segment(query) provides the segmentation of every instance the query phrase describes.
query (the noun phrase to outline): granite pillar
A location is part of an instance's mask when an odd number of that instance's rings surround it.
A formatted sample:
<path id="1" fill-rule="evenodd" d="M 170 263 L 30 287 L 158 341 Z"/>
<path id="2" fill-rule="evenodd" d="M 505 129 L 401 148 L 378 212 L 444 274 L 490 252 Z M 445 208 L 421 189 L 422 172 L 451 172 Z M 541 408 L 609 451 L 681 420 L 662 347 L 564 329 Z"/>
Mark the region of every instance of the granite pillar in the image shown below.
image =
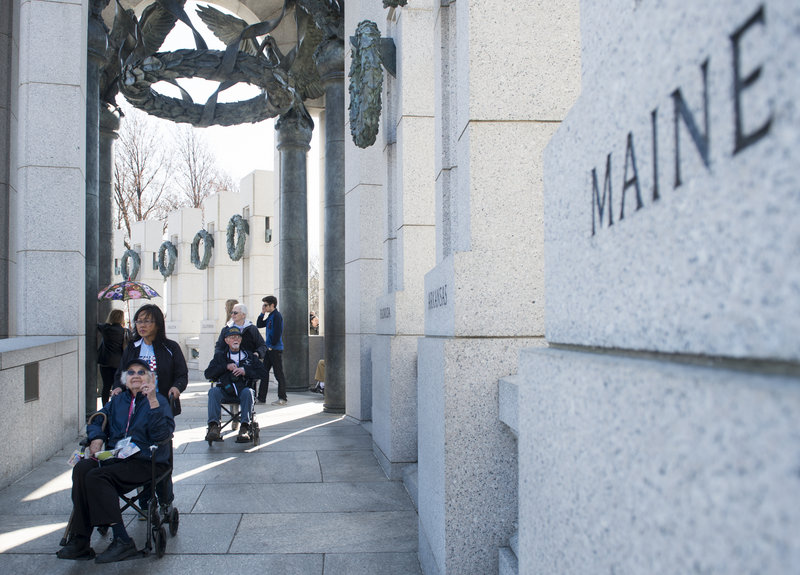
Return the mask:
<path id="1" fill-rule="evenodd" d="M 397 48 L 397 69 L 402 71 L 403 82 L 387 74 L 385 78 L 386 87 L 385 122 L 386 137 L 385 208 L 384 272 L 385 292 L 378 298 L 373 312 L 376 317 L 376 342 L 373 348 L 373 428 L 374 452 L 388 477 L 400 478 L 410 464 L 417 461 L 417 343 L 424 324 L 425 308 L 424 274 L 435 265 L 436 220 L 435 215 L 435 97 L 433 43 L 426 41 L 434 25 L 432 3 L 404 7 L 394 22 L 387 18 L 387 34 L 393 38 Z"/>
<path id="2" fill-rule="evenodd" d="M 283 342 L 284 346 L 283 360 L 287 391 L 306 391 L 309 383 L 308 348 L 308 222 L 307 189 L 307 154 L 313 130 L 313 121 L 305 112 L 292 109 L 276 121 L 277 147 L 280 153 L 280 215 L 279 236 L 280 253 L 279 265 L 280 299 L 278 306 L 284 318 Z"/>
<path id="3" fill-rule="evenodd" d="M 342 39 L 331 40 L 319 48 L 316 56 L 317 66 L 325 87 L 325 99 L 326 105 L 325 124 L 325 249 L 323 266 L 324 270 L 325 288 L 323 307 L 326 369 L 326 381 L 324 411 L 331 413 L 345 413 L 345 361 L 345 227 L 344 174 L 344 45 Z"/>
<path id="4" fill-rule="evenodd" d="M 11 256 L 9 225 L 11 186 L 10 179 L 10 159 L 11 91 L 11 60 L 12 50 L 11 27 L 14 2 L 1 2 L 0 7 L 0 192 L 0 303 L 0 338 L 5 338 L 9 336 L 9 271 Z"/>
<path id="5" fill-rule="evenodd" d="M 86 107 L 86 155 L 85 252 L 86 261 L 85 268 L 85 294 L 86 374 L 85 389 L 87 410 L 92 412 L 97 400 L 97 346 L 98 342 L 96 326 L 98 318 L 98 307 L 97 294 L 100 288 L 98 272 L 99 220 L 99 196 L 100 104 L 100 71 L 107 46 L 107 31 L 100 14 L 106 3 L 101 0 L 96 0 L 90 3 L 88 34 L 87 88 Z"/>
<path id="6" fill-rule="evenodd" d="M 98 247 L 98 290 L 112 283 L 114 278 L 113 261 L 113 209 L 114 201 L 113 194 L 114 142 L 118 137 L 118 132 L 120 125 L 120 118 L 106 106 L 100 106 L 99 172 L 98 199 L 99 226 Z M 111 310 L 111 303 L 108 299 L 97 303 L 97 314 L 99 322 L 103 322 Z"/>
<path id="7" fill-rule="evenodd" d="M 519 363 L 519 573 L 792 573 L 800 570 L 800 485 L 797 454 L 800 450 L 800 307 L 799 144 L 797 52 L 800 48 L 798 3 L 774 0 L 703 3 L 580 1 L 580 93 L 543 155 L 544 270 L 548 349 L 523 351 Z M 553 53 L 563 53 L 564 41 L 556 42 Z"/>

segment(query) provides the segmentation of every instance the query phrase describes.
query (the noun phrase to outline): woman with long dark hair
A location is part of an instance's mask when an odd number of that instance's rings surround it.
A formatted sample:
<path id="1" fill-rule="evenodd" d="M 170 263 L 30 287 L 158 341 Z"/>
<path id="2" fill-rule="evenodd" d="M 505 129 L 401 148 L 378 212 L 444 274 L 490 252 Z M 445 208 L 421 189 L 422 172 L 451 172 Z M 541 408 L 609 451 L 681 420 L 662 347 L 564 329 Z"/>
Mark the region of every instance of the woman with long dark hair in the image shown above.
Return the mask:
<path id="1" fill-rule="evenodd" d="M 102 381 L 102 389 L 101 393 L 102 405 L 108 403 L 115 376 L 122 358 L 123 346 L 125 340 L 124 313 L 122 309 L 113 309 L 109 314 L 105 323 L 96 325 L 102 338 L 98 353 L 98 360 Z"/>
<path id="2" fill-rule="evenodd" d="M 120 365 L 124 364 L 134 358 L 138 357 L 146 360 L 157 377 L 158 392 L 167 398 L 171 396 L 178 399 L 188 384 L 188 369 L 180 344 L 166 337 L 164 316 L 159 307 L 153 304 L 146 304 L 137 310 L 134 316 L 135 333 L 132 340 L 124 351 Z M 121 367 L 117 372 L 121 373 Z"/>
<path id="3" fill-rule="evenodd" d="M 123 366 L 127 364 L 136 357 L 146 362 L 156 375 L 157 392 L 167 398 L 174 398 L 175 409 L 173 415 L 181 413 L 178 400 L 188 383 L 188 370 L 184 355 L 178 343 L 166 337 L 164 316 L 159 307 L 153 304 L 146 304 L 137 310 L 134 316 L 135 335 L 133 339 L 124 351 L 118 372 L 117 386 L 121 386 L 119 378 Z M 157 486 L 160 503 L 164 506 L 170 506 L 174 497 L 171 475 Z M 118 393 L 123 389 L 116 386 L 112 393 Z M 143 495 L 141 503 L 146 504 L 148 498 Z M 170 451 L 170 465 L 172 462 L 172 455 Z"/>

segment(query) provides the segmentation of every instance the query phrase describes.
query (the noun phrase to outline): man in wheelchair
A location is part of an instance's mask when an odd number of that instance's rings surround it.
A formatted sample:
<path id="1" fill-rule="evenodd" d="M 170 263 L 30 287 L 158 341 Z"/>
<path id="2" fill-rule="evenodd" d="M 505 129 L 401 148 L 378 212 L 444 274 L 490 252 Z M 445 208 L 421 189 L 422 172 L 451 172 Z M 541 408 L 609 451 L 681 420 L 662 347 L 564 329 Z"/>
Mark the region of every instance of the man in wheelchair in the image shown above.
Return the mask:
<path id="1" fill-rule="evenodd" d="M 127 362 L 122 373 L 122 379 L 126 389 L 111 399 L 87 424 L 87 439 L 89 443 L 84 455 L 73 468 L 72 487 L 73 513 L 70 526 L 71 536 L 69 543 L 58 551 L 57 556 L 63 559 L 88 559 L 95 555 L 90 543 L 93 526 L 110 526 L 113 533 L 113 540 L 107 549 L 96 557 L 97 564 L 120 561 L 139 553 L 134 542 L 125 530 L 118 497 L 152 480 L 151 452 L 148 446 L 164 441 L 153 454 L 158 473 L 162 474 L 169 469 L 170 440 L 175 428 L 172 411 L 167 399 L 158 393 L 154 376 L 146 362 L 136 358 Z M 101 451 L 104 442 L 107 450 Z"/>
<path id="2" fill-rule="evenodd" d="M 253 381 L 267 376 L 263 363 L 252 353 L 241 349 L 242 337 L 241 329 L 235 324 L 226 328 L 224 332 L 225 349 L 216 350 L 213 358 L 204 373 L 205 377 L 214 382 L 208 393 L 208 430 L 205 440 L 210 442 L 215 441 L 222 441 L 220 422 L 222 401 L 235 401 L 237 397 L 240 405 L 241 421 L 236 443 L 244 443 L 251 441 L 250 419 L 253 411 L 254 397 Z"/>

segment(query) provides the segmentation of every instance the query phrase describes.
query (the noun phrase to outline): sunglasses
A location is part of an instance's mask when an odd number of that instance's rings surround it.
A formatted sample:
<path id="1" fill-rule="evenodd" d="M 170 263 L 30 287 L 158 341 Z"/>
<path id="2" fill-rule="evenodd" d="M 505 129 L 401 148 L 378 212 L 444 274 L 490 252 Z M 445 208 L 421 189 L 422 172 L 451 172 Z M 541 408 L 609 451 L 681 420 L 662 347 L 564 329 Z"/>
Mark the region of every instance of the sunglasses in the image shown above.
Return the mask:
<path id="1" fill-rule="evenodd" d="M 127 374 L 130 376 L 137 375 L 142 376 L 146 374 L 148 370 L 141 369 L 139 370 L 127 370 Z"/>

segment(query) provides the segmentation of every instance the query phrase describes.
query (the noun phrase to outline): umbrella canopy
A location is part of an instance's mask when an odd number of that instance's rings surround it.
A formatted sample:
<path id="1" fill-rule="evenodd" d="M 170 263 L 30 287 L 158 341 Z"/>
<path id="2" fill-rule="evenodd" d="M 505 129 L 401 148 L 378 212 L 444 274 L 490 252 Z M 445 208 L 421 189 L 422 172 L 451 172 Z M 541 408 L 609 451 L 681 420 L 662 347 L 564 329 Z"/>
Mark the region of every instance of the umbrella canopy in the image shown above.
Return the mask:
<path id="1" fill-rule="evenodd" d="M 104 299 L 125 301 L 133 299 L 151 299 L 160 295 L 150 286 L 141 282 L 127 280 L 110 285 L 98 293 L 98 300 L 104 300 Z"/>

